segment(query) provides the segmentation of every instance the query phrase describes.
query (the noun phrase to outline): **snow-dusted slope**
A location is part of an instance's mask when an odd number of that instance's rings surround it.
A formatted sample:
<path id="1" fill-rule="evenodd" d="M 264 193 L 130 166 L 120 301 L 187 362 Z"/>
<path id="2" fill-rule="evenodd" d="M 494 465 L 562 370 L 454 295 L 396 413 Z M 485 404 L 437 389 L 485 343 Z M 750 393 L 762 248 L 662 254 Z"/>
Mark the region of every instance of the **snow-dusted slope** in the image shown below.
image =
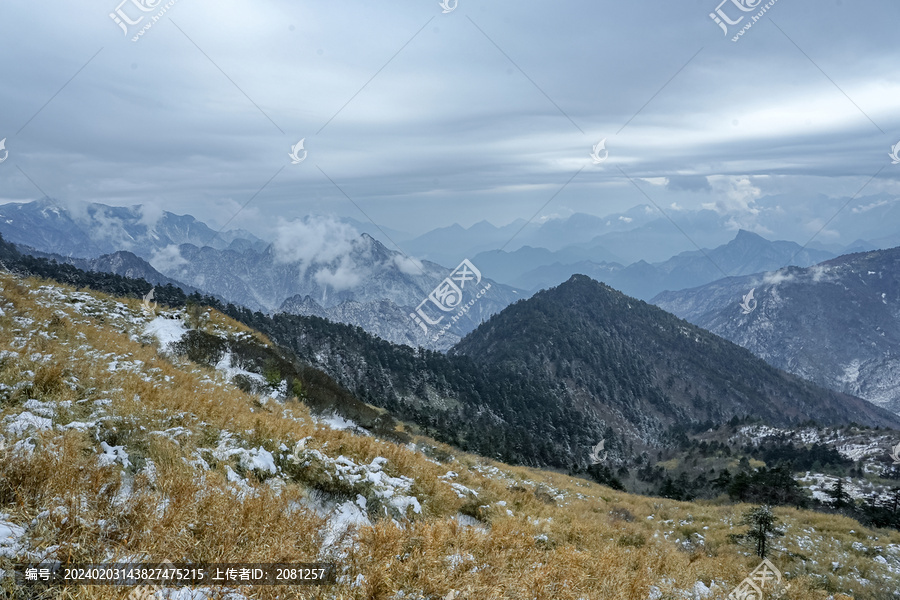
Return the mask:
<path id="1" fill-rule="evenodd" d="M 652 302 L 658 306 L 745 347 L 771 364 L 829 388 L 861 397 L 900 414 L 900 248 L 843 256 L 806 269 L 790 268 L 776 272 L 723 280 L 692 290 L 659 294 Z"/>
<path id="2" fill-rule="evenodd" d="M 751 550 L 728 543 L 728 534 L 743 531 L 736 507 L 693 504 L 633 496 L 556 473 L 510 467 L 417 437 L 405 446 L 362 433 L 345 420 L 313 416 L 275 372 L 234 355 L 209 366 L 189 362 L 181 353 L 187 338 L 266 344 L 264 338 L 215 313 L 197 316 L 178 311 L 145 312 L 140 303 L 21 280 L 0 271 L 0 593 L 16 600 L 38 596 L 37 591 L 11 576 L 15 565 L 28 561 L 91 562 L 256 563 L 334 561 L 337 583 L 312 590 L 321 598 L 452 599 L 515 597 L 585 600 L 618 597 L 710 599 L 725 597 L 759 563 Z M 778 512 L 787 535 L 774 543 L 776 564 L 797 594 L 811 596 L 819 585 L 848 594 L 889 589 L 900 572 L 900 535 L 866 529 L 818 514 L 787 510 Z M 165 589 L 144 588 L 146 596 L 194 599 L 268 597 L 282 590 L 208 584 L 190 588 L 171 584 Z M 265 393 L 241 392 L 234 380 L 261 375 L 267 386 Z M 109 598 L 111 589 L 78 589 L 80 599 Z"/>

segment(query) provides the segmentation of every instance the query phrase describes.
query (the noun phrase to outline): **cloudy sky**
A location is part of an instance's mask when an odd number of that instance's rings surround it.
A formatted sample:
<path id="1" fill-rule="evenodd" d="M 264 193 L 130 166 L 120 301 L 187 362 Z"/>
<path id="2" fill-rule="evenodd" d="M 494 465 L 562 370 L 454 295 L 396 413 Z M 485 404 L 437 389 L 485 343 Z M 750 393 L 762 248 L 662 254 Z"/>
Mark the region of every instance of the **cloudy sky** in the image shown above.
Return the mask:
<path id="1" fill-rule="evenodd" d="M 732 39 L 766 4 L 757 0 L 725 0 L 720 13 L 737 23 L 724 32 L 710 17 L 719 0 L 621 2 L 449 1 L 445 13 L 437 0 L 395 0 L 391 2 L 127 0 L 44 1 L 8 0 L 0 6 L 0 35 L 5 53 L 0 62 L 0 134 L 10 155 L 0 166 L 0 202 L 31 200 L 47 195 L 61 202 L 97 201 L 114 205 L 140 205 L 194 215 L 214 226 L 244 227 L 263 235 L 279 221 L 314 213 L 369 219 L 383 227 L 419 233 L 456 222 L 466 226 L 485 219 L 497 225 L 582 212 L 604 215 L 651 201 L 662 207 L 715 205 L 722 211 L 740 210 L 764 194 L 850 196 L 900 192 L 900 169 L 887 155 L 900 139 L 900 4 L 890 0 L 779 0 L 733 43 Z M 291 150 L 302 138 L 304 161 L 292 165 Z M 605 149 L 596 154 L 605 161 L 595 165 L 591 149 L 605 138 Z"/>

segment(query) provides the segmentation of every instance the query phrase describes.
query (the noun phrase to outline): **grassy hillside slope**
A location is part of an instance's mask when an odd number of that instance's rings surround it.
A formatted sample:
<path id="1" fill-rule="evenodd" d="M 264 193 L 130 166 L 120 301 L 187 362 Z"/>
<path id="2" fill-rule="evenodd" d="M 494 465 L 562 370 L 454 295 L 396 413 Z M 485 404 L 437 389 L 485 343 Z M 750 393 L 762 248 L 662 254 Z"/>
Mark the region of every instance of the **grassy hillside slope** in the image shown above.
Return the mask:
<path id="1" fill-rule="evenodd" d="M 340 418 L 314 414 L 301 400 L 305 391 L 227 350 L 204 366 L 178 354 L 178 341 L 191 325 L 232 344 L 244 341 L 267 347 L 268 340 L 216 312 L 145 311 L 139 303 L 0 272 L 0 568 L 9 574 L 15 563 L 48 560 L 91 562 L 126 560 L 190 562 L 296 562 L 330 560 L 338 564 L 338 584 L 316 588 L 195 588 L 178 597 L 412 599 L 484 599 L 493 598 L 661 600 L 671 598 L 725 598 L 759 561 L 749 549 L 731 542 L 729 536 L 745 530 L 737 524 L 746 505 L 686 503 L 630 495 L 556 473 L 500 464 L 420 437 L 381 439 Z M 900 533 L 868 530 L 845 518 L 788 509 L 776 509 L 786 535 L 776 541 L 771 558 L 791 586 L 781 597 L 803 600 L 818 598 L 897 598 L 900 575 Z M 10 598 L 112 599 L 124 597 L 125 589 L 99 586 L 57 589 L 40 596 L 3 578 L 0 587 Z"/>

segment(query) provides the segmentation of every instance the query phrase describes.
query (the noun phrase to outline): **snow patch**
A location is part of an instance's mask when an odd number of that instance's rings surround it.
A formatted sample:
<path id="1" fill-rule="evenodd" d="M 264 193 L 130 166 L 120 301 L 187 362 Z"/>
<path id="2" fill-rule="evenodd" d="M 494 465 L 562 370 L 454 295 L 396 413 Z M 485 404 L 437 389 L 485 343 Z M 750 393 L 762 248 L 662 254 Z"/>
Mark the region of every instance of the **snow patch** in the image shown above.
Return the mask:
<path id="1" fill-rule="evenodd" d="M 469 553 L 458 553 L 447 556 L 444 560 L 447 565 L 448 565 L 450 569 L 455 569 L 462 565 L 466 563 L 473 562 L 475 560 L 473 555 Z"/>
<path id="2" fill-rule="evenodd" d="M 319 557 L 321 559 L 327 557 L 331 552 L 342 549 L 345 545 L 352 544 L 352 532 L 360 527 L 372 525 L 367 516 L 354 502 L 346 501 L 335 508 L 322 530 L 322 546 Z"/>
<path id="3" fill-rule="evenodd" d="M 319 416 L 315 420 L 319 423 L 326 425 L 332 429 L 339 430 L 350 430 L 359 429 L 358 425 L 354 422 L 339 415 L 332 413 L 333 414 Z"/>
<path id="4" fill-rule="evenodd" d="M 843 367 L 844 371 L 842 376 L 839 381 L 846 384 L 851 385 L 857 384 L 859 379 L 861 363 L 860 359 L 854 359 L 847 365 Z"/>
<path id="5" fill-rule="evenodd" d="M 173 319 L 160 316 L 147 323 L 144 329 L 144 333 L 155 337 L 159 342 L 160 346 L 163 350 L 167 350 L 173 344 L 181 340 L 181 339 L 188 330 L 180 319 Z"/>
<path id="6" fill-rule="evenodd" d="M 23 549 L 19 541 L 25 535 L 25 529 L 19 526 L 5 520 L 4 516 L 0 516 L 0 557 L 4 557 L 12 559 L 16 557 Z"/>
<path id="7" fill-rule="evenodd" d="M 266 472 L 274 474 L 278 471 L 272 454 L 263 448 L 260 447 L 254 450 L 252 449 L 243 453 L 240 459 L 240 463 L 243 468 L 247 470 L 254 470 Z"/>
<path id="8" fill-rule="evenodd" d="M 105 442 L 101 442 L 100 445 L 103 452 L 98 459 L 99 466 L 105 466 L 112 465 L 119 461 L 123 467 L 127 468 L 131 466 L 128 455 L 123 446 L 111 446 Z"/>
<path id="9" fill-rule="evenodd" d="M 56 414 L 56 408 L 52 403 L 46 402 L 42 402 L 36 399 L 28 399 L 23 405 L 24 408 L 39 416 L 52 419 Z M 67 402 L 67 404 L 71 404 L 71 402 Z"/>
<path id="10" fill-rule="evenodd" d="M 464 498 L 469 495 L 476 497 L 478 496 L 477 492 L 460 484 L 456 483 L 450 483 L 451 486 L 457 494 L 459 498 Z"/>
<path id="11" fill-rule="evenodd" d="M 21 435 L 30 429 L 45 430 L 53 428 L 51 419 L 40 417 L 28 411 L 25 411 L 17 415 L 5 417 L 8 422 L 6 427 L 6 431 L 14 435 Z"/>

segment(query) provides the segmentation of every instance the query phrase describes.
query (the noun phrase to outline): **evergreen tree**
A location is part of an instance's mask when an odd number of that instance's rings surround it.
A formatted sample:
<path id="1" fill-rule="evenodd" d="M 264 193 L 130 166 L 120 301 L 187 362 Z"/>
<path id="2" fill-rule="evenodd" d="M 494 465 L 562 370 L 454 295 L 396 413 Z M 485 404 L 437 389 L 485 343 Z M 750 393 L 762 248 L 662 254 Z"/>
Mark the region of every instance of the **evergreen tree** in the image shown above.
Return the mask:
<path id="1" fill-rule="evenodd" d="M 765 558 L 768 551 L 770 538 L 783 536 L 784 532 L 778 529 L 775 525 L 779 519 L 774 514 L 770 506 L 764 505 L 749 509 L 742 517 L 740 524 L 751 527 L 746 533 L 732 536 L 733 541 L 740 542 L 745 540 L 754 544 L 756 554 L 761 558 Z"/>
<path id="2" fill-rule="evenodd" d="M 827 492 L 831 499 L 831 503 L 834 508 L 839 509 L 846 507 L 850 504 L 850 496 L 845 490 L 843 480 L 842 478 L 838 478 L 836 484 Z"/>

